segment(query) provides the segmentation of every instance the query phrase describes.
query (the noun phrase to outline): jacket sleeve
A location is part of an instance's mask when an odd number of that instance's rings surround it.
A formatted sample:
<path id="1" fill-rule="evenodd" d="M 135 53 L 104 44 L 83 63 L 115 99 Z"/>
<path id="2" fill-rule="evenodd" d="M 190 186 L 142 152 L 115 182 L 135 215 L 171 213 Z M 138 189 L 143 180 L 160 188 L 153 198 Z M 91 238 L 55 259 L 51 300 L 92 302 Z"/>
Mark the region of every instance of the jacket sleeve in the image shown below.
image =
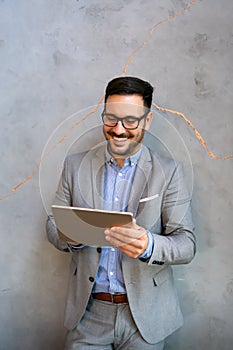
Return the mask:
<path id="1" fill-rule="evenodd" d="M 67 164 L 68 162 L 66 158 L 64 165 L 62 175 L 60 179 L 58 187 L 53 204 L 57 205 L 66 206 L 71 206 L 72 201 L 71 196 L 71 194 L 68 181 L 67 170 L 68 165 Z M 46 229 L 47 237 L 50 243 L 51 243 L 59 250 L 68 252 L 69 250 L 68 246 L 65 240 L 66 236 L 64 236 L 64 240 L 60 240 L 58 233 L 54 218 L 52 214 L 50 214 L 47 219 L 46 225 Z"/>
<path id="2" fill-rule="evenodd" d="M 164 193 L 161 212 L 162 222 L 162 230 L 161 234 L 154 234 L 154 248 L 151 257 L 148 262 L 149 265 L 156 264 L 162 265 L 163 264 L 185 264 L 190 262 L 194 257 L 196 249 L 196 240 L 193 232 L 194 228 L 192 220 L 190 205 L 191 199 L 185 183 L 181 163 L 174 170 L 170 180 Z"/>

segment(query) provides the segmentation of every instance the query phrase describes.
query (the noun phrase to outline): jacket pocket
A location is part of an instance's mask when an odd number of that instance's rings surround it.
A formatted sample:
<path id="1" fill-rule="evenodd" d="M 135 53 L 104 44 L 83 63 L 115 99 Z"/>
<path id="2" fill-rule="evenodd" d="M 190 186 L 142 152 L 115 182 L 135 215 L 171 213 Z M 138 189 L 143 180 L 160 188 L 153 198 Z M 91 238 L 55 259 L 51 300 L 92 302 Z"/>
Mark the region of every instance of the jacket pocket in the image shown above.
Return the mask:
<path id="1" fill-rule="evenodd" d="M 161 197 L 159 194 L 146 198 L 142 198 L 140 203 L 139 204 L 137 214 L 137 222 L 142 226 L 148 229 L 150 229 L 155 225 L 157 221 L 160 221 L 161 211 Z"/>
<path id="2" fill-rule="evenodd" d="M 166 281 L 170 279 L 171 279 L 172 275 L 172 272 L 170 267 L 163 269 L 159 272 L 153 277 L 154 286 L 159 286 L 161 285 Z"/>

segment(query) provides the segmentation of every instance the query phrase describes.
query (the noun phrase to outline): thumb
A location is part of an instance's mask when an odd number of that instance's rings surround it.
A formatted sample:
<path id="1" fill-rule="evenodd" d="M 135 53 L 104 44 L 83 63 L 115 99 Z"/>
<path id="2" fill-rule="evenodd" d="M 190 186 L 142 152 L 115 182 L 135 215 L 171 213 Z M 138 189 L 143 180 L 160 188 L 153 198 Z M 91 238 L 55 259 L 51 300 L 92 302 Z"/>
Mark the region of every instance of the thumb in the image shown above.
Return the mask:
<path id="1" fill-rule="evenodd" d="M 132 221 L 132 226 L 135 228 L 139 228 L 139 227 L 136 222 L 136 220 L 134 217 Z"/>

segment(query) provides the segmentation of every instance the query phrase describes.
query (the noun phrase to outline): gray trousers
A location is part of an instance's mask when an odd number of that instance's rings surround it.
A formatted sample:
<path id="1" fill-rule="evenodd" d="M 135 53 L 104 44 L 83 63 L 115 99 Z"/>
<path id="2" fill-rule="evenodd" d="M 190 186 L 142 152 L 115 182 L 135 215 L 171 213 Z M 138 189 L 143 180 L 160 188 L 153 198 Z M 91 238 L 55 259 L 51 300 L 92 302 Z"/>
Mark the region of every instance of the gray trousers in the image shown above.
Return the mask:
<path id="1" fill-rule="evenodd" d="M 65 350 L 132 350 L 162 350 L 164 347 L 164 341 L 154 344 L 147 343 L 141 336 L 133 320 L 128 304 L 114 304 L 107 302 L 98 300 L 91 298 L 87 307 L 85 314 L 75 329 L 67 333 L 65 346 Z"/>

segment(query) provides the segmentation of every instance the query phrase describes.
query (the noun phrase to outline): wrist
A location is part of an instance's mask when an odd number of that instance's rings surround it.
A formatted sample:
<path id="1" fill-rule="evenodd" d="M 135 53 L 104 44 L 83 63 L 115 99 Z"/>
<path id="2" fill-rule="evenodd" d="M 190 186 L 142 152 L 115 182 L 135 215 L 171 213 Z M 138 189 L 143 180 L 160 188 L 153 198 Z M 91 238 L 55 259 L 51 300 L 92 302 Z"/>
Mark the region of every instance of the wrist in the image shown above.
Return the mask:
<path id="1" fill-rule="evenodd" d="M 154 240 L 153 236 L 149 230 L 147 230 L 147 234 L 148 240 L 147 246 L 145 250 L 139 257 L 140 260 L 144 261 L 148 261 L 150 258 L 151 257 L 154 246 Z"/>

